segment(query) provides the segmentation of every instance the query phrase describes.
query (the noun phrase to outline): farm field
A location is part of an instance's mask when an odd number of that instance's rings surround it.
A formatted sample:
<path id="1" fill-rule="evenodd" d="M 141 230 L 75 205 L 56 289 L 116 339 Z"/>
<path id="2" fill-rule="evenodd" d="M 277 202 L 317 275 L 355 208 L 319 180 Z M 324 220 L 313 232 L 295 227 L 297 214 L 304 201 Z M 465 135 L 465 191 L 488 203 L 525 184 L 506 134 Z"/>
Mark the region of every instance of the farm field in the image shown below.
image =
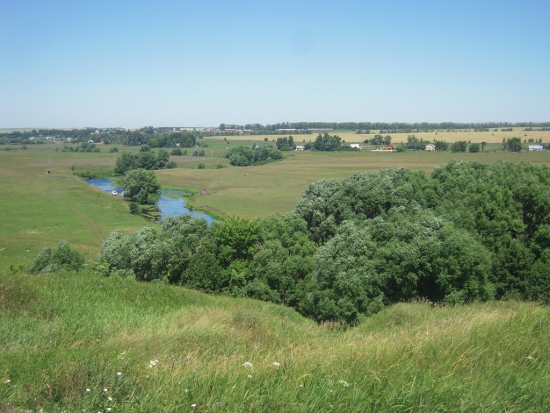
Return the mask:
<path id="1" fill-rule="evenodd" d="M 424 171 L 428 174 L 436 166 L 452 159 L 468 161 L 495 162 L 501 159 L 516 162 L 524 161 L 536 164 L 546 164 L 550 162 L 550 152 L 526 152 L 516 153 L 487 151 L 478 154 L 441 152 L 374 153 L 369 151 L 357 152 L 284 152 L 287 157 L 284 161 L 255 167 L 232 167 L 220 169 L 213 169 L 217 163 L 225 161 L 218 158 L 226 149 L 219 148 L 214 151 L 214 156 L 203 160 L 207 169 L 196 169 L 199 160 L 175 160 L 186 164 L 187 168 L 158 171 L 157 176 L 163 185 L 172 186 L 188 187 L 205 192 L 194 197 L 191 205 L 206 210 L 213 210 L 220 214 L 230 216 L 234 214 L 253 218 L 266 216 L 274 213 L 291 211 L 299 200 L 308 183 L 323 179 L 341 179 L 359 172 L 375 172 L 381 169 L 401 167 Z M 203 140 L 209 142 L 208 137 Z"/>
<path id="2" fill-rule="evenodd" d="M 450 144 L 460 140 L 470 141 L 474 143 L 479 143 L 483 141 L 490 143 L 500 144 L 503 138 L 519 137 L 523 140 L 533 139 L 537 141 L 541 138 L 543 142 L 550 142 L 550 131 L 524 131 L 523 128 L 515 128 L 510 132 L 502 132 L 499 127 L 498 131 L 482 132 L 464 131 L 448 132 L 448 131 L 425 133 L 414 133 L 416 137 L 427 141 L 440 140 L 448 142 Z M 293 135 L 297 143 L 303 140 L 314 142 L 319 132 L 314 132 L 309 135 L 296 135 L 289 132 L 284 135 L 256 135 L 228 136 L 227 139 L 231 142 L 235 140 L 241 140 L 257 142 L 261 142 L 267 137 L 269 141 L 275 140 L 279 137 Z M 360 143 L 367 139 L 372 138 L 377 131 L 371 131 L 371 134 L 357 134 L 351 131 L 326 131 L 330 134 L 339 136 L 348 143 Z M 407 143 L 407 137 L 413 133 L 384 133 L 383 135 L 391 135 L 393 144 L 403 143 Z"/>

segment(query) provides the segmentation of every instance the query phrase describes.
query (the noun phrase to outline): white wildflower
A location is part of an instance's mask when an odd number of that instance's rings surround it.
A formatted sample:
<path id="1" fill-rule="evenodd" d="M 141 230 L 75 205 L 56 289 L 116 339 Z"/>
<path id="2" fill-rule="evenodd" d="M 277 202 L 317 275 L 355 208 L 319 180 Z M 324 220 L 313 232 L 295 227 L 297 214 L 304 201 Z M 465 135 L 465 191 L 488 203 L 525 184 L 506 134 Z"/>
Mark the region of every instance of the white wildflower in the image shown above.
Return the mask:
<path id="1" fill-rule="evenodd" d="M 346 381 L 342 380 L 339 380 L 339 384 L 340 384 L 344 387 L 349 387 L 349 385 Z"/>
<path id="2" fill-rule="evenodd" d="M 104 388 L 103 391 L 104 392 L 106 393 L 108 391 L 107 388 Z"/>
<path id="3" fill-rule="evenodd" d="M 245 362 L 243 365 L 243 367 L 248 368 L 253 368 L 253 364 L 249 362 Z"/>
<path id="4" fill-rule="evenodd" d="M 196 404 L 191 404 L 191 407 L 194 409 L 196 406 Z"/>
<path id="5" fill-rule="evenodd" d="M 277 368 L 281 365 L 279 364 L 281 363 L 275 362 L 271 364 L 273 365 L 273 366 Z"/>
<path id="6" fill-rule="evenodd" d="M 157 365 L 158 361 L 159 360 L 150 360 L 149 365 L 150 369 L 151 368 Z"/>
<path id="7" fill-rule="evenodd" d="M 12 381 L 9 379 L 8 379 L 4 381 L 3 384 L 8 384 Z"/>
<path id="8" fill-rule="evenodd" d="M 184 392 L 187 393 L 188 393 L 188 389 L 185 389 Z"/>
<path id="9" fill-rule="evenodd" d="M 109 412 L 111 411 L 111 408 L 106 408 L 106 411 Z"/>
<path id="10" fill-rule="evenodd" d="M 532 356 L 528 356 L 527 359 L 532 360 L 533 360 L 533 357 Z"/>
<path id="11" fill-rule="evenodd" d="M 302 384 L 301 383 L 299 387 L 302 388 L 305 386 Z"/>
<path id="12" fill-rule="evenodd" d="M 110 402 L 113 400 L 112 397 L 109 397 L 106 399 Z"/>
<path id="13" fill-rule="evenodd" d="M 116 374 L 118 377 L 122 376 L 122 373 L 121 372 L 117 372 Z"/>
<path id="14" fill-rule="evenodd" d="M 90 393 L 91 391 L 92 390 L 88 388 L 84 391 L 87 393 Z"/>
<path id="15" fill-rule="evenodd" d="M 251 379 L 252 377 L 253 376 L 249 375 L 248 374 L 247 379 Z"/>

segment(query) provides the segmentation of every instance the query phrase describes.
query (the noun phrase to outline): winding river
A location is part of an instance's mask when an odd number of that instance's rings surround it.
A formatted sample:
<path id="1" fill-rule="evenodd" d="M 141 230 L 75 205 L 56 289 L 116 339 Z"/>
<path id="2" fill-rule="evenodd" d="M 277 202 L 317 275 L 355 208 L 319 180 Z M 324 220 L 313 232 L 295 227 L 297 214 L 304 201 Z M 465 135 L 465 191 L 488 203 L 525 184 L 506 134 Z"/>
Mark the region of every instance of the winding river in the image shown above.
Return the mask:
<path id="1" fill-rule="evenodd" d="M 183 197 L 184 191 L 168 190 L 162 190 L 161 197 L 157 205 L 161 214 L 160 221 L 162 221 L 168 217 L 172 216 L 176 216 L 184 214 L 188 214 L 194 217 L 203 217 L 210 224 L 215 220 L 207 214 L 195 211 L 191 211 L 185 207 L 186 200 Z M 106 192 L 110 193 L 114 190 L 121 194 L 123 190 L 123 187 L 114 186 L 112 179 L 97 178 L 85 180 L 90 184 Z"/>

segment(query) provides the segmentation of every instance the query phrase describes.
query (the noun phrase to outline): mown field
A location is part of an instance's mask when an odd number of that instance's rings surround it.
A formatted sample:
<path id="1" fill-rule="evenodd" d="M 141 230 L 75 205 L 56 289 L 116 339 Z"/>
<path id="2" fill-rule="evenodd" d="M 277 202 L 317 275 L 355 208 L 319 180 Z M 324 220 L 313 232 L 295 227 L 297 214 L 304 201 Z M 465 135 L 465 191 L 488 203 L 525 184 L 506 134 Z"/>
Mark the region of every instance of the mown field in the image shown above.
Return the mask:
<path id="1" fill-rule="evenodd" d="M 500 144 L 503 138 L 519 137 L 523 140 L 533 139 L 538 141 L 540 138 L 544 142 L 550 142 L 550 131 L 524 131 L 524 128 L 517 127 L 510 131 L 501 131 L 502 128 L 498 128 L 498 131 L 478 132 L 462 130 L 458 130 L 454 132 L 448 131 L 424 133 L 414 133 L 417 138 L 427 141 L 440 140 L 452 143 L 459 141 L 468 141 L 480 143 L 484 141 L 489 143 Z M 360 134 L 350 131 L 326 131 L 332 135 L 334 134 L 339 136 L 348 143 L 360 143 L 367 139 L 372 138 L 377 131 L 373 131 L 369 134 Z M 227 136 L 228 141 L 239 140 L 261 142 L 267 137 L 269 141 L 285 135 L 244 135 L 242 136 Z M 392 137 L 392 143 L 407 143 L 407 137 L 413 133 L 383 133 Z M 310 135 L 293 135 L 295 139 L 296 142 L 309 141 L 314 141 L 318 133 L 314 132 Z M 292 135 L 290 130 L 287 135 Z"/>

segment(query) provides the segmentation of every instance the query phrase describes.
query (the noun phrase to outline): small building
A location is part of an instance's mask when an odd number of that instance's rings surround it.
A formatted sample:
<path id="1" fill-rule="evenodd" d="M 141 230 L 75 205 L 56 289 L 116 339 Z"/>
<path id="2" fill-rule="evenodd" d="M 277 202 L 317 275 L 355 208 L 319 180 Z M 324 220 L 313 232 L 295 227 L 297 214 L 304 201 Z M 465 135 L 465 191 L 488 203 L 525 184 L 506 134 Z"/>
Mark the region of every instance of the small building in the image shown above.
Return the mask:
<path id="1" fill-rule="evenodd" d="M 305 150 L 305 146 L 296 146 L 295 149 L 297 151 L 303 151 Z"/>
<path id="2" fill-rule="evenodd" d="M 426 144 L 425 150 L 428 151 L 434 151 L 436 150 L 436 146 L 432 144 L 428 144 L 427 146 Z"/>
<path id="3" fill-rule="evenodd" d="M 545 148 L 544 147 L 543 145 L 529 145 L 529 151 L 541 151 Z"/>
<path id="4" fill-rule="evenodd" d="M 363 149 L 360 144 L 351 143 L 350 146 L 352 148 L 359 149 L 361 152 Z"/>

